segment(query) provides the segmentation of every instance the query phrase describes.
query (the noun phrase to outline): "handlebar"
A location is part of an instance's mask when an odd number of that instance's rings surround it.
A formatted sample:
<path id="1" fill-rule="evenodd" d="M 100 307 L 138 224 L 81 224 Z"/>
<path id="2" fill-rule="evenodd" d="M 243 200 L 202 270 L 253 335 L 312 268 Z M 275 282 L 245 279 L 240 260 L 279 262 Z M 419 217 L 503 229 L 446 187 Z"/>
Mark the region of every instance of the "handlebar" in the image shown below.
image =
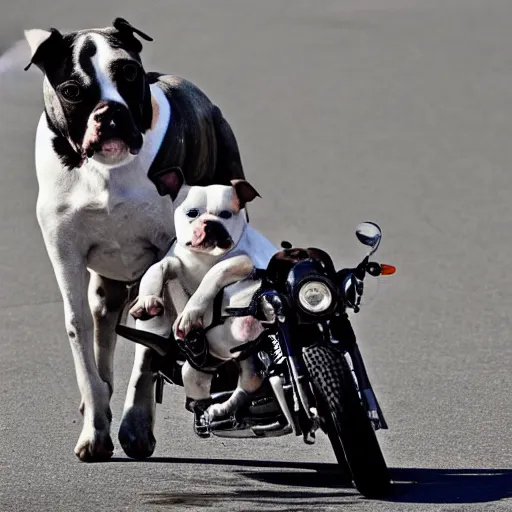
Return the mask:
<path id="1" fill-rule="evenodd" d="M 383 275 L 390 275 L 394 274 L 396 270 L 392 265 L 380 264 L 376 262 L 369 262 L 369 256 L 366 256 L 360 264 L 356 268 L 340 270 L 337 274 L 342 294 L 345 300 L 346 305 L 357 313 L 360 311 L 360 305 L 364 289 L 364 280 L 367 274 L 373 277 L 377 277 Z"/>

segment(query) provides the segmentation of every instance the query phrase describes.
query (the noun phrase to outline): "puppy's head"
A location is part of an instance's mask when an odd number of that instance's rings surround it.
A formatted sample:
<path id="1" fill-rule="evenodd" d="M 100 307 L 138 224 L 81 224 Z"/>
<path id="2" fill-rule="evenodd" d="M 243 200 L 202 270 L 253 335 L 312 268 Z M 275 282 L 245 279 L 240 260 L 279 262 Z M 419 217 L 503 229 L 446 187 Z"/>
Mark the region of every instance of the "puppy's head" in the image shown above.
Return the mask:
<path id="1" fill-rule="evenodd" d="M 162 195 L 166 194 L 170 195 L 174 202 L 174 217 L 177 243 L 195 252 L 207 254 L 218 257 L 226 253 L 238 244 L 243 233 L 247 222 L 244 208 L 246 204 L 260 195 L 246 180 L 232 180 L 231 185 L 189 186 L 184 185 L 183 175 L 179 169 L 172 169 L 158 175 L 159 190 Z"/>
<path id="2" fill-rule="evenodd" d="M 146 40 L 152 39 L 121 18 L 116 18 L 111 27 L 61 34 L 57 29 L 45 30 L 34 29 L 24 32 L 32 53 L 31 60 L 26 69 L 33 63 L 44 73 L 44 98 L 46 115 L 51 128 L 58 136 L 59 142 L 53 145 L 68 168 L 78 166 L 86 158 L 92 158 L 107 166 L 116 166 L 130 161 L 142 149 L 143 135 L 152 123 L 152 108 L 149 84 L 139 56 L 143 46 L 135 34 Z"/>

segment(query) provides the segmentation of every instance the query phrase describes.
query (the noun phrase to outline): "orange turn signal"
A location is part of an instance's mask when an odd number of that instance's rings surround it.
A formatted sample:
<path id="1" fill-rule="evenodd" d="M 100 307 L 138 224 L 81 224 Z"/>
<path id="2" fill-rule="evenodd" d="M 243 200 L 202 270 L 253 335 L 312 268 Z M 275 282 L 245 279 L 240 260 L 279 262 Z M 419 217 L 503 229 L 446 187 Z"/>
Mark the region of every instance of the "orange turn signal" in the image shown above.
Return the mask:
<path id="1" fill-rule="evenodd" d="M 392 275 L 396 272 L 396 268 L 394 266 L 385 264 L 381 264 L 381 275 Z"/>

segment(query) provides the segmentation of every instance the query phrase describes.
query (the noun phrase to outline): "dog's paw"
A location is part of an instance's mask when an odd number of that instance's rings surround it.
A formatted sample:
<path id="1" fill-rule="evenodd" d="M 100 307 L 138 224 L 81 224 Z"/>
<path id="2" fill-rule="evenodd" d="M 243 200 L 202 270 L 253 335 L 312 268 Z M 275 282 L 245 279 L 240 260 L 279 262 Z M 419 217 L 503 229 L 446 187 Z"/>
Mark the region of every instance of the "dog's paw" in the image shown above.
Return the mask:
<path id="1" fill-rule="evenodd" d="M 141 409 L 133 408 L 125 413 L 120 428 L 118 436 L 119 441 L 126 455 L 131 458 L 141 460 L 150 457 L 155 450 L 156 442 L 152 429 L 152 420 L 151 415 L 147 412 L 145 412 Z"/>
<path id="2" fill-rule="evenodd" d="M 137 301 L 134 306 L 130 309 L 130 313 L 134 318 L 139 319 L 147 315 L 151 317 L 157 316 L 164 311 L 164 307 L 163 300 L 159 297 L 155 295 L 150 295 L 143 297 L 139 297 Z"/>
<path id="3" fill-rule="evenodd" d="M 100 430 L 85 426 L 81 434 L 74 451 L 76 456 L 83 462 L 99 462 L 107 460 L 113 455 L 114 447 L 108 428 Z"/>
<path id="4" fill-rule="evenodd" d="M 203 319 L 205 312 L 203 308 L 193 307 L 186 307 L 182 313 L 178 318 L 175 323 L 174 328 L 175 334 L 177 338 L 184 340 L 189 333 L 193 330 L 197 329 L 201 329 L 203 326 Z"/>
<path id="5" fill-rule="evenodd" d="M 240 387 L 237 387 L 229 399 L 221 403 L 215 403 L 209 406 L 205 413 L 209 420 L 210 421 L 214 421 L 217 419 L 233 415 L 242 406 L 250 401 L 250 395 Z"/>
<path id="6" fill-rule="evenodd" d="M 227 401 L 222 403 L 213 404 L 209 406 L 206 412 L 206 416 L 208 417 L 209 421 L 214 421 L 219 418 L 222 418 L 226 416 L 231 412 Z"/>

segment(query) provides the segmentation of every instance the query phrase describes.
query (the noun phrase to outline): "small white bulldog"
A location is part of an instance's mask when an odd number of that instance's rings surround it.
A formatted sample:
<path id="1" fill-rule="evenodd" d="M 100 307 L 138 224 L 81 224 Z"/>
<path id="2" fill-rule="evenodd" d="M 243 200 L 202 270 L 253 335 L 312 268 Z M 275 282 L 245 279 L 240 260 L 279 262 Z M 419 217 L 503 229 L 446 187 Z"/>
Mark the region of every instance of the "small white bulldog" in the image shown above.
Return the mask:
<path id="1" fill-rule="evenodd" d="M 246 218 L 245 205 L 260 194 L 245 180 L 233 180 L 232 186 L 212 185 L 204 187 L 183 185 L 183 177 L 179 171 L 172 170 L 165 176 L 160 176 L 163 187 L 167 186 L 175 207 L 174 220 L 176 231 L 176 239 L 167 255 L 159 262 L 150 267 L 141 280 L 138 299 L 129 312 L 136 318 L 159 315 L 165 310 L 164 297 L 172 297 L 172 304 L 178 315 L 174 328 L 174 335 L 182 340 L 195 329 L 207 328 L 206 335 L 210 354 L 221 363 L 239 355 L 230 350 L 258 338 L 264 329 L 260 321 L 253 317 L 229 317 L 221 324 L 212 326 L 214 299 L 223 288 L 233 283 L 241 282 L 251 276 L 255 268 L 265 268 L 277 249 L 272 243 L 248 224 Z M 248 393 L 255 392 L 261 385 L 262 381 L 255 371 L 252 358 L 240 360 L 240 376 L 238 386 L 230 399 L 224 403 L 211 405 L 206 412 L 211 419 L 228 415 L 241 405 Z M 187 403 L 207 400 L 210 396 L 212 374 L 202 372 L 187 362 L 183 367 L 182 374 Z M 255 290 L 254 281 L 249 280 L 245 286 L 250 290 Z M 170 293 L 164 294 L 164 287 L 171 288 Z M 196 433 L 201 434 L 196 423 Z"/>

